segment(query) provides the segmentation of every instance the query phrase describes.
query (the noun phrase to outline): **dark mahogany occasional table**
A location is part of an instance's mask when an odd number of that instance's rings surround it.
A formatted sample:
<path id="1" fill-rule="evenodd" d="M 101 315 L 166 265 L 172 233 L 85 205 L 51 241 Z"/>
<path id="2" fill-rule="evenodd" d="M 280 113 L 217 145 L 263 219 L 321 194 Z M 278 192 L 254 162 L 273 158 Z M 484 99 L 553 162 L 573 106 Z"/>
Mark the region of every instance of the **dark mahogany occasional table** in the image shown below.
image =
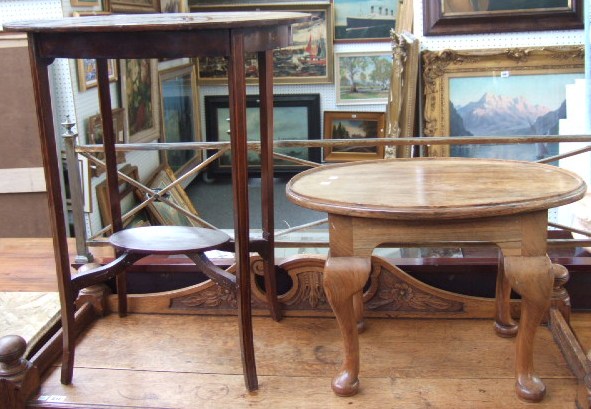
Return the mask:
<path id="1" fill-rule="evenodd" d="M 555 272 L 559 266 L 552 264 L 546 253 L 548 209 L 566 204 L 582 198 L 587 187 L 579 176 L 553 166 L 525 162 L 459 158 L 423 158 L 371 161 L 323 166 L 295 175 L 286 188 L 289 199 L 300 206 L 328 213 L 330 251 L 324 272 L 324 289 L 336 316 L 344 340 L 345 356 L 342 367 L 331 383 L 334 392 L 345 397 L 358 392 L 359 354 L 358 328 L 363 328 L 362 290 L 369 277 L 371 253 L 379 244 L 388 243 L 394 247 L 451 241 L 464 242 L 484 241 L 495 244 L 502 250 L 497 281 L 495 329 L 500 336 L 511 336 L 517 333 L 516 352 L 516 389 L 518 397 L 530 401 L 540 401 L 544 396 L 545 386 L 533 369 L 533 343 L 536 330 L 549 307 Z M 510 315 L 509 302 L 511 287 L 522 296 L 519 330 Z"/>
<path id="2" fill-rule="evenodd" d="M 273 49 L 291 45 L 291 24 L 309 20 L 309 14 L 290 12 L 221 12 L 211 13 L 116 15 L 14 22 L 3 25 L 6 31 L 26 32 L 28 36 L 33 80 L 50 209 L 59 287 L 62 300 L 62 321 L 64 328 L 64 359 L 74 355 L 74 314 L 66 316 L 63 311 L 72 308 L 76 294 L 72 289 L 62 195 L 59 158 L 56 144 L 48 68 L 56 58 L 91 58 L 97 61 L 98 90 L 104 140 L 108 192 L 110 198 L 118 197 L 117 168 L 108 73 L 108 59 L 169 58 L 219 56 L 228 58 L 228 81 L 232 159 L 232 174 L 234 205 L 235 250 L 237 267 L 237 285 L 239 289 L 250 289 L 249 251 L 258 251 L 264 259 L 267 273 L 274 271 L 273 210 L 273 162 L 272 158 L 273 138 Z M 261 126 L 261 165 L 262 169 L 263 237 L 255 243 L 250 243 L 249 234 L 245 58 L 247 52 L 257 52 L 259 67 L 259 83 Z M 242 360 L 245 367 L 254 367 L 254 360 L 249 291 L 238 291 L 239 326 L 247 327 L 246 336 L 241 337 Z M 109 200 L 114 232 L 122 230 L 121 209 L 119 200 Z M 268 291 L 272 317 L 279 320 L 280 312 L 274 291 Z M 256 372 L 244 375 L 248 390 L 257 389 Z M 69 383 L 73 375 L 62 365 L 62 382 Z M 274 288 L 274 283 L 266 283 L 266 290 Z"/>

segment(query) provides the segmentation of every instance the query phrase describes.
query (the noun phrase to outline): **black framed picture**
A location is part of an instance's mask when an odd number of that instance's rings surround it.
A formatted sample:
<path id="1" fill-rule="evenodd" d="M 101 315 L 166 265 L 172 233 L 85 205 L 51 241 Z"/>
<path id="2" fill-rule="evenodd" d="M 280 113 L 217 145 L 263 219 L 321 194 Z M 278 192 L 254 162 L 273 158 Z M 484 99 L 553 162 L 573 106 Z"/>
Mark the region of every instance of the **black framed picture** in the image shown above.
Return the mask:
<path id="1" fill-rule="evenodd" d="M 320 139 L 321 135 L 320 120 L 320 94 L 292 94 L 290 95 L 275 95 L 273 99 L 274 135 L 274 140 L 307 140 Z M 205 116 L 206 140 L 215 142 L 224 141 L 230 141 L 229 106 L 227 96 L 205 96 Z M 260 141 L 259 99 L 258 95 L 247 95 L 247 132 L 249 141 Z M 321 154 L 320 148 L 296 147 L 279 147 L 273 152 L 307 161 L 320 162 Z M 227 153 L 207 168 L 207 176 L 211 178 L 219 176 L 231 176 L 231 154 Z M 309 167 L 284 159 L 275 159 L 274 166 L 276 175 L 288 177 Z M 249 177 L 260 177 L 260 152 L 250 150 L 248 154 L 249 168 Z M 210 151 L 207 156 L 212 156 L 216 151 Z"/>

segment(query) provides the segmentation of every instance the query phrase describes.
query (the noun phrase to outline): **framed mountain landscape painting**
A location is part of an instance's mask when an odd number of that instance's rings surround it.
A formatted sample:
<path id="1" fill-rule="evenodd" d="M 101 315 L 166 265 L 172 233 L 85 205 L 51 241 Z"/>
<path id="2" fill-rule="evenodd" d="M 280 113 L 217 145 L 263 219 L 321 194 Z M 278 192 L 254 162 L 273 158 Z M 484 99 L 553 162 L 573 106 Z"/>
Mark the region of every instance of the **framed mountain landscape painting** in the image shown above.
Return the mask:
<path id="1" fill-rule="evenodd" d="M 425 101 L 424 110 L 425 136 L 526 136 L 557 135 L 559 122 L 566 114 L 565 86 L 584 76 L 584 46 L 571 47 L 457 51 L 449 50 L 423 53 Z M 538 160 L 558 153 L 557 143 L 524 144 L 437 145 L 429 147 L 428 156 L 450 156 L 479 157 L 522 160 Z"/>

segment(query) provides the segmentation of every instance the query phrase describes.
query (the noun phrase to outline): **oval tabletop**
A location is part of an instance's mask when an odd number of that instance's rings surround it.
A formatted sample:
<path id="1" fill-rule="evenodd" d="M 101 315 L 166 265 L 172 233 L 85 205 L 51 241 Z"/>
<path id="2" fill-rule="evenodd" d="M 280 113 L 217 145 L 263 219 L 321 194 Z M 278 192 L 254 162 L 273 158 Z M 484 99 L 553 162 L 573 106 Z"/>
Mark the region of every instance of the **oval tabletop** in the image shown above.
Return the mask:
<path id="1" fill-rule="evenodd" d="M 205 251 L 214 249 L 227 242 L 231 239 L 228 235 L 223 232 L 216 230 L 197 227 L 173 226 L 148 226 L 122 230 L 115 233 L 109 237 L 109 242 L 116 248 L 123 251 L 128 250 L 138 253 L 161 254 L 170 254 L 193 253 Z"/>
<path id="2" fill-rule="evenodd" d="M 357 162 L 324 166 L 308 170 L 297 175 L 286 185 L 286 192 L 289 199 L 300 206 L 324 212 L 362 217 L 401 219 L 442 219 L 471 218 L 515 214 L 546 209 L 570 203 L 583 197 L 586 187 L 584 181 L 575 174 L 554 166 L 528 162 L 486 159 L 460 158 L 412 158 Z"/>
<path id="3" fill-rule="evenodd" d="M 77 18 L 67 18 L 48 20 L 35 20 L 8 22 L 3 25 L 6 31 L 41 32 L 112 32 L 201 30 L 214 29 L 242 28 L 286 25 L 310 20 L 310 14 L 295 12 L 265 11 L 228 11 L 226 12 L 184 13 L 132 14 L 89 16 Z"/>

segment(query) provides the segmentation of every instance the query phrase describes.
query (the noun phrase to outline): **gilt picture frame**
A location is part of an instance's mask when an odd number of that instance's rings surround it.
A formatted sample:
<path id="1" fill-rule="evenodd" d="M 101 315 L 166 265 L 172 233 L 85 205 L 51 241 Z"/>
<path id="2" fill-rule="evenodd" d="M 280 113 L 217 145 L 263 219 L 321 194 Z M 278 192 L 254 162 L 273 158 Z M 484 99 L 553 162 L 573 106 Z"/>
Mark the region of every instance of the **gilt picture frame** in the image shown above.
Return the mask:
<path id="1" fill-rule="evenodd" d="M 156 222 L 162 225 L 189 226 L 202 226 L 201 224 L 164 202 L 160 201 L 154 201 L 147 205 L 147 209 Z M 199 215 L 183 188 L 178 184 L 165 193 L 165 197 L 176 205 L 182 208 L 193 215 Z M 174 173 L 168 166 L 164 165 L 158 169 L 148 183 L 148 187 L 153 190 L 161 190 L 165 188 L 176 180 Z"/>
<path id="2" fill-rule="evenodd" d="M 160 13 L 184 13 L 188 11 L 187 0 L 160 0 Z"/>
<path id="3" fill-rule="evenodd" d="M 391 37 L 393 53 L 393 59 L 392 74 L 386 114 L 385 137 L 394 138 L 400 137 L 405 138 L 416 136 L 415 127 L 417 112 L 417 92 L 419 60 L 420 56 L 418 39 L 408 32 L 402 33 L 392 33 Z M 412 145 L 399 145 L 390 147 L 387 157 L 412 157 Z"/>
<path id="4" fill-rule="evenodd" d="M 71 5 L 77 7 L 81 7 L 79 6 L 86 7 L 92 7 L 99 6 L 100 4 L 99 0 L 70 0 Z"/>
<path id="5" fill-rule="evenodd" d="M 335 54 L 336 92 L 336 105 L 382 104 L 387 104 L 388 100 L 392 68 L 393 58 L 392 53 L 386 52 L 343 52 Z"/>
<path id="6" fill-rule="evenodd" d="M 122 104 L 125 109 L 125 126 L 128 143 L 152 142 L 160 138 L 160 128 L 158 74 L 157 59 L 125 59 L 120 61 L 121 89 L 121 98 Z"/>
<path id="7" fill-rule="evenodd" d="M 565 115 L 565 85 L 584 76 L 584 46 L 554 47 L 456 51 L 451 50 L 423 52 L 423 78 L 425 94 L 424 113 L 424 136 L 480 136 L 493 138 L 499 136 L 549 135 L 557 133 L 559 119 Z M 474 145 L 436 145 L 428 147 L 427 156 L 452 156 L 481 157 L 524 160 L 536 160 L 558 151 L 556 144 L 540 143 L 533 147 L 527 144 L 497 145 L 493 143 Z"/>
<path id="8" fill-rule="evenodd" d="M 105 9 L 113 13 L 155 13 L 160 11 L 160 0 L 104 0 L 105 4 L 104 5 Z"/>
<path id="9" fill-rule="evenodd" d="M 140 203 L 137 197 L 136 188 L 129 183 L 120 178 L 118 179 L 119 189 L 119 195 L 122 217 Z M 106 179 L 97 184 L 95 188 L 101 221 L 103 226 L 111 225 L 109 202 L 107 190 L 107 184 Z M 150 225 L 149 215 L 145 209 L 143 209 L 123 221 L 124 228 L 138 227 L 148 225 Z M 137 166 L 133 166 L 129 164 L 125 164 L 118 171 L 122 173 L 134 180 L 139 181 L 139 175 Z"/>
<path id="10" fill-rule="evenodd" d="M 100 113 L 89 117 L 87 121 L 87 143 L 92 144 L 103 144 L 102 118 Z M 125 110 L 122 108 L 112 108 L 113 129 L 115 137 L 115 143 L 120 144 L 125 143 Z M 91 166 L 92 172 L 92 176 L 97 176 L 103 173 L 106 169 L 93 163 Z M 117 163 L 125 163 L 125 152 L 121 151 L 117 151 L 116 157 L 117 159 Z M 93 155 L 102 160 L 104 160 L 104 153 L 98 152 Z"/>
<path id="11" fill-rule="evenodd" d="M 307 13 L 312 15 L 311 22 L 292 24 L 291 29 L 293 45 L 289 47 L 273 51 L 274 84 L 293 84 L 332 83 L 334 79 L 334 64 L 332 14 L 329 3 L 290 4 L 286 3 L 276 4 L 242 4 L 211 6 L 191 6 L 191 12 L 208 11 L 248 11 L 252 10 L 269 11 L 289 11 Z M 227 60 L 223 57 L 201 57 L 198 62 L 198 85 L 227 84 Z M 246 55 L 245 70 L 248 84 L 256 83 L 258 79 L 258 63 L 255 52 Z"/>
<path id="12" fill-rule="evenodd" d="M 97 76 L 96 59 L 77 59 L 77 72 L 79 91 L 83 92 L 98 85 Z M 108 74 L 109 82 L 116 82 L 118 78 L 116 60 L 112 59 L 108 59 Z"/>
<path id="13" fill-rule="evenodd" d="M 384 137 L 385 125 L 385 116 L 384 112 L 356 112 L 334 111 L 324 111 L 324 139 L 353 139 L 380 138 Z M 337 162 L 381 159 L 384 157 L 384 146 L 366 146 L 334 145 L 323 148 L 325 162 Z"/>
<path id="14" fill-rule="evenodd" d="M 526 31 L 583 29 L 583 6 L 584 0 L 479 0 L 475 1 L 467 0 L 423 0 L 423 35 L 442 35 L 488 33 Z"/>

